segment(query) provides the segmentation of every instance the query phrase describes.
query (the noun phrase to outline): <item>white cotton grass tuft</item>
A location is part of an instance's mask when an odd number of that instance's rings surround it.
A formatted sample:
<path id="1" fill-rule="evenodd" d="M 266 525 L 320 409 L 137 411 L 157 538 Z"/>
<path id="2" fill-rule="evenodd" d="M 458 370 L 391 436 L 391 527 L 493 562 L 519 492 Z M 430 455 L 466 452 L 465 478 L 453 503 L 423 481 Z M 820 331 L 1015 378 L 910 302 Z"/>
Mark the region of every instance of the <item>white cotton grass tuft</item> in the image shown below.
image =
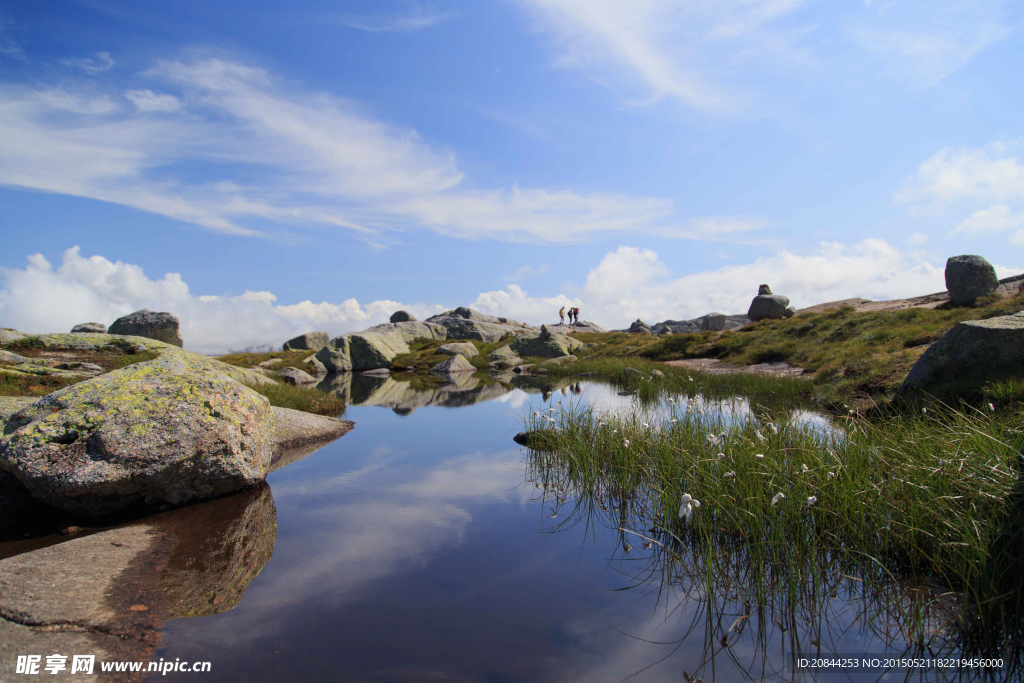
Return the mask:
<path id="1" fill-rule="evenodd" d="M 780 501 L 786 498 L 785 493 L 779 492 L 772 498 L 771 505 L 773 506 L 777 505 Z"/>
<path id="2" fill-rule="evenodd" d="M 989 402 L 988 405 L 990 412 L 994 412 L 995 410 L 993 403 Z"/>
<path id="3" fill-rule="evenodd" d="M 728 471 L 730 472 L 726 472 L 723 476 L 723 478 L 735 478 L 735 476 L 736 476 L 734 471 Z"/>
<path id="4" fill-rule="evenodd" d="M 830 479 L 835 477 L 836 475 L 836 473 L 832 471 L 829 471 L 827 474 L 827 478 Z"/>
<path id="5" fill-rule="evenodd" d="M 815 496 L 809 496 L 805 504 L 809 507 L 814 505 L 818 502 L 818 498 Z"/>
<path id="6" fill-rule="evenodd" d="M 808 466 L 804 463 L 802 463 L 801 466 L 801 472 L 806 474 L 809 470 Z"/>
<path id="7" fill-rule="evenodd" d="M 753 455 L 755 456 L 753 457 L 758 458 L 760 459 L 765 457 L 764 454 L 758 453 L 757 453 Z"/>
<path id="8" fill-rule="evenodd" d="M 667 400 L 671 403 L 675 403 L 675 399 L 672 397 L 668 397 Z"/>
<path id="9" fill-rule="evenodd" d="M 700 502 L 696 500 L 689 494 L 685 493 L 681 498 L 681 503 L 678 515 L 684 522 L 689 521 L 692 516 L 694 511 L 700 507 Z"/>
<path id="10" fill-rule="evenodd" d="M 628 448 L 630 445 L 630 441 L 627 439 L 623 439 L 623 443 L 626 448 Z"/>

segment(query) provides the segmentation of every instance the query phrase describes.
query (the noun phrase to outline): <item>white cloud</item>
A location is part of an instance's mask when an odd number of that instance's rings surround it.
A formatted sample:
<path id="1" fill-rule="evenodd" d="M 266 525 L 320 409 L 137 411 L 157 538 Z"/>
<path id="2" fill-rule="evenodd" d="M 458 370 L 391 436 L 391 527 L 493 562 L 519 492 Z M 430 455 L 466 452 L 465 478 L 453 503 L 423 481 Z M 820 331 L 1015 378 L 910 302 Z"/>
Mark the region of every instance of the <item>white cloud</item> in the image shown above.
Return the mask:
<path id="1" fill-rule="evenodd" d="M 1014 246 L 1024 246 L 1024 166 L 1017 160 L 1024 146 L 1021 140 L 1008 142 L 998 141 L 980 148 L 952 147 L 944 148 L 920 164 L 916 172 L 896 195 L 896 200 L 937 213 L 966 209 L 973 210 L 967 216 L 958 221 L 949 236 L 1012 233 L 1007 242 Z"/>
<path id="2" fill-rule="evenodd" d="M 325 329 L 334 334 L 361 329 L 387 321 L 391 313 L 401 308 L 411 311 L 420 318 L 442 311 L 444 307 L 389 301 L 376 301 L 364 306 L 352 298 L 338 304 L 306 301 L 291 305 L 276 305 L 276 296 L 269 292 L 247 292 L 239 296 L 195 296 L 178 273 L 169 273 L 156 280 L 150 279 L 139 266 L 118 261 L 113 262 L 101 256 L 82 257 L 77 246 L 64 252 L 61 265 L 55 269 L 41 254 L 31 255 L 26 269 L 0 269 L 6 281 L 0 292 L 0 318 L 4 325 L 28 332 L 68 331 L 75 323 L 98 322 L 108 325 L 122 315 L 144 308 L 171 312 L 180 317 L 186 348 L 203 353 L 216 353 L 258 347 L 277 347 L 290 337 L 315 329 Z"/>
<path id="3" fill-rule="evenodd" d="M 22 86 L 0 86 L 0 184 L 74 195 L 127 205 L 231 234 L 258 235 L 253 225 L 259 218 L 296 227 L 320 225 L 351 230 L 377 246 L 388 242 L 387 231 L 423 227 L 452 236 L 536 242 L 581 242 L 596 233 L 614 231 L 712 240 L 735 230 L 727 218 L 714 225 L 677 218 L 670 199 L 544 188 L 481 189 L 469 187 L 452 151 L 424 140 L 416 131 L 378 121 L 350 101 L 325 94 L 289 91 L 265 70 L 216 59 L 189 62 L 163 61 L 144 76 L 162 82 L 165 92 L 139 88 L 122 92 L 136 107 L 117 107 L 108 96 L 92 88 L 35 90 Z M 195 164 L 202 164 L 206 177 L 195 180 Z M 74 115 L 52 116 L 57 110 Z"/>
<path id="4" fill-rule="evenodd" d="M 934 155 L 920 164 L 915 174 L 895 197 L 902 202 L 927 201 L 939 208 L 954 202 L 964 200 L 1024 200 L 1024 167 L 1018 161 L 1016 155 L 1023 149 L 1020 141 L 1007 142 L 996 142 L 978 149 L 947 147 L 940 150 Z"/>
<path id="5" fill-rule="evenodd" d="M 652 250 L 623 246 L 605 255 L 573 292 L 534 297 L 515 283 L 500 290 L 480 293 L 467 305 L 489 314 L 505 316 L 535 324 L 556 322 L 559 307 L 579 306 L 583 318 L 609 329 L 623 327 L 638 317 L 648 322 L 689 319 L 716 310 L 732 313 L 745 312 L 760 283 L 770 284 L 774 292 L 788 296 L 797 308 L 852 297 L 886 299 L 925 294 L 944 290 L 943 269 L 916 258 L 916 251 L 905 255 L 882 239 L 870 239 L 854 245 L 823 243 L 814 253 L 800 254 L 785 251 L 747 263 L 672 278 L 668 266 Z M 337 303 L 305 301 L 282 306 L 271 291 L 249 291 L 237 296 L 194 295 L 178 273 L 169 273 L 151 280 L 140 267 L 96 255 L 85 258 L 76 246 L 64 252 L 61 264 L 55 268 L 40 254 L 30 255 L 26 268 L 0 270 L 6 281 L 0 292 L 0 318 L 4 325 L 30 332 L 64 331 L 83 321 L 109 324 L 119 316 L 143 308 L 173 312 L 181 319 L 186 348 L 209 354 L 249 348 L 275 348 L 292 336 L 315 329 L 325 329 L 334 334 L 363 329 L 386 321 L 395 310 L 406 309 L 422 319 L 451 307 L 435 303 L 380 300 L 361 305 L 354 297 Z M 1024 269 L 995 266 L 1000 278 L 1020 272 Z"/>
<path id="6" fill-rule="evenodd" d="M 453 11 L 445 12 L 437 12 L 431 8 L 413 5 L 404 13 L 392 15 L 358 16 L 345 16 L 337 19 L 338 23 L 353 28 L 369 32 L 410 32 L 430 27 L 458 17 L 458 13 Z"/>
<path id="7" fill-rule="evenodd" d="M 148 112 L 174 112 L 181 109 L 181 103 L 179 99 L 173 95 L 162 93 L 157 93 L 151 90 L 146 89 L 144 90 L 131 90 L 125 92 L 125 97 L 131 101 L 139 111 Z"/>
<path id="8" fill-rule="evenodd" d="M 918 246 L 922 246 L 928 243 L 931 240 L 928 236 L 918 232 L 914 232 L 905 242 L 905 244 L 912 247 Z"/>
<path id="9" fill-rule="evenodd" d="M 69 59 L 62 60 L 62 63 L 68 66 L 82 70 L 91 75 L 106 71 L 114 67 L 115 61 L 108 52 L 98 52 L 93 57 Z"/>
<path id="10" fill-rule="evenodd" d="M 583 286 L 572 296 L 533 297 L 516 285 L 480 295 L 472 305 L 482 311 L 534 322 L 556 321 L 558 307 L 571 305 L 580 306 L 582 319 L 595 322 L 608 329 L 625 327 L 638 317 L 647 322 L 691 319 L 715 310 L 730 313 L 745 313 L 760 283 L 768 283 L 774 292 L 788 296 L 796 308 L 853 297 L 881 300 L 933 293 L 944 289 L 943 268 L 915 258 L 916 253 L 904 254 L 884 240 L 870 239 L 854 245 L 823 243 L 814 253 L 800 254 L 784 251 L 747 264 L 731 265 L 670 280 L 667 267 L 654 251 L 623 246 L 608 255 L 589 273 Z M 997 266 L 997 272 L 1002 278 L 1024 270 Z"/>
<path id="11" fill-rule="evenodd" d="M 964 233 L 972 234 L 991 233 L 1000 233 L 1012 230 L 1024 228 L 1024 213 L 1013 213 L 1009 205 L 1003 204 L 996 204 L 987 209 L 978 210 L 965 219 L 959 222 L 950 235 L 956 235 Z"/>

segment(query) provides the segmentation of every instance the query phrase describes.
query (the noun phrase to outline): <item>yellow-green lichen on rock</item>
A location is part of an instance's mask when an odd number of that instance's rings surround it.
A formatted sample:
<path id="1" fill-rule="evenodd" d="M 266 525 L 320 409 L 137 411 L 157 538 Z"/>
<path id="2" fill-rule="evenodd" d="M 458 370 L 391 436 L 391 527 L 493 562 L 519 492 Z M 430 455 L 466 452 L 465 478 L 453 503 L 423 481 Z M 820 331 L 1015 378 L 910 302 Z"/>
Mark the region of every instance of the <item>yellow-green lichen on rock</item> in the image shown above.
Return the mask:
<path id="1" fill-rule="evenodd" d="M 82 348 L 82 344 L 98 348 L 108 345 L 131 345 L 133 354 L 153 349 L 160 357 L 92 378 L 45 396 L 11 416 L 0 439 L 0 468 L 14 475 L 37 499 L 69 511 L 97 515 L 135 506 L 163 508 L 216 497 L 262 482 L 270 468 L 275 420 L 267 399 L 245 386 L 242 382 L 269 381 L 264 376 L 150 339 L 102 334 L 56 334 L 24 337 L 18 343 L 38 344 L 48 348 Z"/>

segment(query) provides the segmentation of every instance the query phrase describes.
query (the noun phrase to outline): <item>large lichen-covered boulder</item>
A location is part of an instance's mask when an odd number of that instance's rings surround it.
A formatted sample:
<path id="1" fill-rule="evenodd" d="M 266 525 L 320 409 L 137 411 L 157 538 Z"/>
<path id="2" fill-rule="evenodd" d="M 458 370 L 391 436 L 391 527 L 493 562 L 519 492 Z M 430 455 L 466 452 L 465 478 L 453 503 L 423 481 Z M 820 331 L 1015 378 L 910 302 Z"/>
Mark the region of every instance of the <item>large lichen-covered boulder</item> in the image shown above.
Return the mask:
<path id="1" fill-rule="evenodd" d="M 940 398 L 965 394 L 978 390 L 988 382 L 1024 376 L 1024 312 L 1012 315 L 980 320 L 960 322 L 927 349 L 915 364 L 896 393 L 905 398 L 919 398 L 925 394 Z"/>
<path id="2" fill-rule="evenodd" d="M 482 341 L 486 343 L 494 343 L 513 330 L 500 324 L 453 316 L 438 319 L 434 322 L 446 328 L 447 339 L 473 339 Z"/>
<path id="3" fill-rule="evenodd" d="M 437 353 L 445 355 L 460 355 L 466 358 L 471 358 L 479 355 L 479 351 L 474 344 L 467 342 L 460 343 L 451 343 L 443 345 L 437 348 Z"/>
<path id="4" fill-rule="evenodd" d="M 461 373 L 474 373 L 476 369 L 464 356 L 456 354 L 445 361 L 436 365 L 430 369 L 431 373 L 442 376 L 446 376 Z"/>
<path id="5" fill-rule="evenodd" d="M 70 332 L 73 333 L 96 333 L 103 334 L 107 332 L 107 327 L 101 323 L 91 322 L 74 325 Z"/>
<path id="6" fill-rule="evenodd" d="M 999 283 L 993 266 L 983 257 L 976 255 L 962 255 L 951 257 L 947 260 L 945 272 L 945 283 L 952 303 L 956 305 L 966 305 L 973 304 L 977 298 L 991 294 L 998 289 Z"/>
<path id="7" fill-rule="evenodd" d="M 61 389 L 16 412 L 7 422 L 0 443 L 0 468 L 13 475 L 36 499 L 65 510 L 86 515 L 101 515 L 129 508 L 163 508 L 218 497 L 262 482 L 270 468 L 273 446 L 274 420 L 268 400 L 227 375 L 219 365 L 191 352 L 176 351 Z"/>
<path id="8" fill-rule="evenodd" d="M 789 299 L 781 295 L 771 294 L 767 285 L 761 285 L 759 291 L 767 291 L 767 294 L 759 294 L 754 297 L 748 310 L 747 317 L 752 321 L 757 321 L 765 319 L 777 319 L 788 318 L 795 314 L 795 310 L 789 308 Z"/>
<path id="9" fill-rule="evenodd" d="M 297 350 L 301 350 L 318 351 L 326 346 L 330 339 L 330 334 L 326 331 L 313 331 L 298 336 L 291 339 L 284 343 L 282 347 L 284 351 Z"/>
<path id="10" fill-rule="evenodd" d="M 636 321 L 632 323 L 628 329 L 628 333 L 635 333 L 650 334 L 652 330 L 651 326 L 642 322 L 639 318 Z"/>
<path id="11" fill-rule="evenodd" d="M 153 312 L 146 308 L 121 317 L 114 321 L 107 330 L 107 334 L 138 336 L 157 340 L 174 346 L 183 347 L 183 340 L 179 330 L 180 320 L 169 312 Z"/>
<path id="12" fill-rule="evenodd" d="M 344 372 L 370 370 L 391 367 L 391 362 L 396 355 L 410 352 L 408 343 L 418 338 L 442 340 L 447 338 L 447 332 L 444 327 L 427 322 L 410 321 L 397 323 L 388 323 L 376 326 L 362 332 L 345 334 L 333 339 L 316 354 L 316 358 L 331 372 Z"/>
<path id="13" fill-rule="evenodd" d="M 583 346 L 583 342 L 566 335 L 548 333 L 545 337 L 544 333 L 532 334 L 527 333 L 520 336 L 509 345 L 510 349 L 520 357 L 529 356 L 552 358 L 571 355 L 572 351 Z"/>

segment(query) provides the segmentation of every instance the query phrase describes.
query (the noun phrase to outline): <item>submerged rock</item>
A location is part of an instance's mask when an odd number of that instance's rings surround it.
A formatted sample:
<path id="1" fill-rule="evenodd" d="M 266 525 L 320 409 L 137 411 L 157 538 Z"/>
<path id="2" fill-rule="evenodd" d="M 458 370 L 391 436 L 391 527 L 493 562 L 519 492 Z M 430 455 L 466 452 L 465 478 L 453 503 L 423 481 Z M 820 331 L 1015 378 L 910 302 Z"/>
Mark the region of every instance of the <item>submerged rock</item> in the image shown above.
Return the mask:
<path id="1" fill-rule="evenodd" d="M 991 294 L 999 288 L 999 284 L 993 265 L 979 255 L 962 255 L 951 257 L 947 260 L 945 271 L 945 281 L 950 300 L 955 305 L 969 305 L 974 303 L 977 298 Z"/>
<path id="2" fill-rule="evenodd" d="M 542 334 L 531 334 L 527 333 L 520 336 L 509 345 L 510 349 L 520 357 L 529 356 L 552 358 L 571 355 L 572 351 L 583 346 L 583 342 L 566 335 L 549 333 L 548 338 L 542 338 Z"/>
<path id="3" fill-rule="evenodd" d="M 179 330 L 179 319 L 171 313 L 165 312 L 153 312 L 146 308 L 121 317 L 114 321 L 107 330 L 107 334 L 138 336 L 156 340 L 179 347 L 183 347 L 183 340 Z"/>
<path id="4" fill-rule="evenodd" d="M 468 342 L 462 343 L 451 343 L 442 345 L 437 349 L 437 353 L 445 355 L 460 355 L 466 358 L 471 358 L 480 354 L 475 345 Z"/>
<path id="5" fill-rule="evenodd" d="M 557 449 L 557 431 L 550 429 L 542 429 L 538 430 L 524 431 L 516 434 L 512 439 L 518 444 L 534 450 L 543 451 L 549 451 Z"/>
<path id="6" fill-rule="evenodd" d="M 90 323 L 77 324 L 71 329 L 70 333 L 96 333 L 103 334 L 107 332 L 107 327 L 101 323 L 90 322 Z"/>
<path id="7" fill-rule="evenodd" d="M 1024 376 L 1024 312 L 1012 315 L 987 319 L 960 322 L 927 349 L 915 364 L 897 391 L 903 398 L 918 398 L 926 394 L 939 398 L 970 393 L 979 389 L 988 382 Z"/>
<path id="8" fill-rule="evenodd" d="M 326 331 L 313 331 L 298 336 L 291 339 L 284 343 L 282 347 L 284 351 L 297 350 L 301 350 L 318 351 L 327 345 L 330 340 L 330 334 Z"/>
<path id="9" fill-rule="evenodd" d="M 101 515 L 126 508 L 175 506 L 221 496 L 263 481 L 270 467 L 274 419 L 267 399 L 223 373 L 219 365 L 190 352 L 174 352 L 79 383 L 45 396 L 9 417 L 0 444 L 0 468 L 13 475 L 37 499 L 64 510 L 89 515 Z"/>

